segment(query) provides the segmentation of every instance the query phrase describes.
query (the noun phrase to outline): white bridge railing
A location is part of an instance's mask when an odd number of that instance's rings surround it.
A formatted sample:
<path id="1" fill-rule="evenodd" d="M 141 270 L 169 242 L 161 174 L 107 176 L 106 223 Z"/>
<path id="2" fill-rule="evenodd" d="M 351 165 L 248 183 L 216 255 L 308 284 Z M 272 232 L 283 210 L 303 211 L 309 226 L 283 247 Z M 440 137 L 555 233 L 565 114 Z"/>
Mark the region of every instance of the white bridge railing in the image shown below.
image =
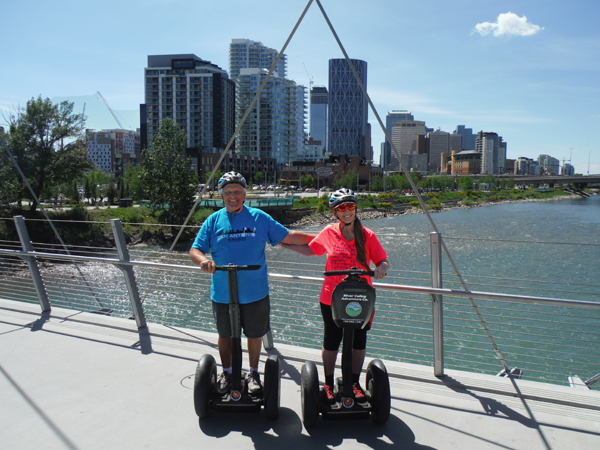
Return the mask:
<path id="1" fill-rule="evenodd" d="M 523 374 L 522 378 L 589 388 L 598 378 L 600 355 L 600 302 L 596 294 L 591 301 L 495 292 L 472 291 L 442 287 L 442 272 L 439 234 L 431 233 L 430 240 L 431 272 L 390 271 L 385 283 L 373 283 L 377 290 L 376 320 L 369 334 L 368 356 L 432 366 L 435 376 L 442 376 L 446 368 L 496 374 L 505 368 L 497 359 L 502 357 L 510 368 L 518 367 Z M 21 242 L 0 241 L 0 298 L 39 303 L 42 312 L 49 312 L 52 306 L 132 318 L 141 329 L 149 321 L 168 325 L 215 332 L 209 296 L 211 278 L 190 262 L 186 252 L 157 251 L 144 247 L 127 248 L 121 222 L 117 219 L 110 221 L 117 249 L 79 246 L 71 246 L 66 250 L 50 244 L 31 243 L 24 218 L 17 216 L 14 220 Z M 318 299 L 322 277 L 308 276 L 323 271 L 323 265 L 269 260 L 269 268 L 277 267 L 277 273 L 270 273 L 271 297 L 271 334 L 265 338 L 265 346 L 272 346 L 279 342 L 314 348 L 321 348 L 322 323 L 318 306 Z M 498 288 L 498 279 L 489 278 L 478 285 Z M 554 286 L 554 292 L 574 294 L 567 286 Z M 449 274 L 444 274 L 448 285 L 456 285 Z M 598 286 L 591 286 L 596 293 Z"/>

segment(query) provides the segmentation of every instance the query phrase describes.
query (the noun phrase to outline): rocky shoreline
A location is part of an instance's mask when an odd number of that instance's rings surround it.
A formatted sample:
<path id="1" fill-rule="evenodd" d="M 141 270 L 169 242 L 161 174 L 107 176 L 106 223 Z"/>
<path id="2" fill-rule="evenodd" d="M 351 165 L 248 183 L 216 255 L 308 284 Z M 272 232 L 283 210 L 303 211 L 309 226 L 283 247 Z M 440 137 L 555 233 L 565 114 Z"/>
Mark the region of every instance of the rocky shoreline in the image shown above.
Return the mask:
<path id="1" fill-rule="evenodd" d="M 544 199 L 501 200 L 499 201 L 491 201 L 469 205 L 465 205 L 460 202 L 453 206 L 446 206 L 439 209 L 434 209 L 427 210 L 431 213 L 436 213 L 458 209 L 468 209 L 478 207 L 484 207 L 510 203 L 533 202 L 558 200 L 567 199 L 576 199 L 581 197 L 575 195 L 564 196 Z M 400 211 L 383 211 L 359 210 L 359 218 L 362 220 L 367 220 L 394 217 L 400 215 L 424 214 L 423 209 L 413 207 Z M 329 211 L 306 216 L 295 222 L 286 226 L 290 228 L 318 225 L 326 225 L 336 221 L 333 215 Z"/>

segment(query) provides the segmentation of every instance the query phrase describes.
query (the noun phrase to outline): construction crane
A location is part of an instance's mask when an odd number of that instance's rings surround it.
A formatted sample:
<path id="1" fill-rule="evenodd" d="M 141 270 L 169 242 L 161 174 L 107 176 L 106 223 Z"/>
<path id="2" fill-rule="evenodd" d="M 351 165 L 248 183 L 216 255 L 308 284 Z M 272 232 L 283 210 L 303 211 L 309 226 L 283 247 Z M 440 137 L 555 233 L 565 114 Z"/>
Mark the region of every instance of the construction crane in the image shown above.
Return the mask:
<path id="1" fill-rule="evenodd" d="M 120 129 L 124 129 L 124 128 L 117 116 L 113 110 L 110 106 L 107 101 L 99 91 L 97 91 L 97 92 L 104 102 L 114 118 L 118 124 Z"/>
<path id="2" fill-rule="evenodd" d="M 306 72 L 309 79 L 309 89 L 312 90 L 312 85 L 314 84 L 313 77 L 311 77 L 304 63 L 302 63 L 304 67 Z"/>

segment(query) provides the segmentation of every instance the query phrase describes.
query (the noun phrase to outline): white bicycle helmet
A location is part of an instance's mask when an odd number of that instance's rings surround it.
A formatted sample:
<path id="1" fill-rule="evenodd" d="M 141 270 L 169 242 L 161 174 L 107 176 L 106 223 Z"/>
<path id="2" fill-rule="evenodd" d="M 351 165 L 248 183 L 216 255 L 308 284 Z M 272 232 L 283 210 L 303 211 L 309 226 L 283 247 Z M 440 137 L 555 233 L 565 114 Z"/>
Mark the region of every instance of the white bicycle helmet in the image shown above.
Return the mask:
<path id="1" fill-rule="evenodd" d="M 358 199 L 356 195 L 351 189 L 341 188 L 332 193 L 329 199 L 329 206 L 331 210 L 340 204 L 349 202 L 358 204 Z"/>
<path id="2" fill-rule="evenodd" d="M 223 188 L 227 185 L 233 183 L 241 185 L 245 189 L 247 188 L 247 184 L 245 178 L 240 174 L 234 171 L 232 171 L 222 175 L 218 182 L 218 188 L 219 194 L 222 194 Z"/>

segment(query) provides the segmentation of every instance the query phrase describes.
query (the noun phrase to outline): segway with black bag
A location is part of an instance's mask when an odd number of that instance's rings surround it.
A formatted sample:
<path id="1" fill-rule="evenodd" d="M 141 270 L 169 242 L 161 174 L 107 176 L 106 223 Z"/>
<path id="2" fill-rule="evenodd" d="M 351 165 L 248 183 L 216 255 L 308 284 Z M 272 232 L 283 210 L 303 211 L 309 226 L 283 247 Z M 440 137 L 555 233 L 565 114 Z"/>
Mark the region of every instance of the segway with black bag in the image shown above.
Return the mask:
<path id="1" fill-rule="evenodd" d="M 232 336 L 232 374 L 230 391 L 223 394 L 218 393 L 215 388 L 217 377 L 217 363 L 212 355 L 206 354 L 201 357 L 198 363 L 195 375 L 193 395 L 196 414 L 202 419 L 210 416 L 214 411 L 221 412 L 259 412 L 263 404 L 269 419 L 275 419 L 279 417 L 281 383 L 280 378 L 280 361 L 276 355 L 271 355 L 265 363 L 264 380 L 262 395 L 250 395 L 242 371 L 242 354 L 240 312 L 238 297 L 237 270 L 258 270 L 262 266 L 258 265 L 237 266 L 230 264 L 223 266 L 217 266 L 215 270 L 228 271 L 229 293 L 229 307 Z"/>
<path id="2" fill-rule="evenodd" d="M 337 285 L 332 295 L 332 314 L 335 324 L 343 330 L 342 371 L 342 378 L 337 378 L 334 388 L 335 403 L 331 404 L 321 401 L 321 396 L 317 368 L 313 362 L 308 361 L 302 366 L 301 379 L 302 412 L 304 426 L 309 427 L 315 424 L 320 413 L 325 420 L 364 419 L 370 417 L 376 423 L 384 423 L 389 419 L 391 404 L 390 386 L 386 367 L 380 359 L 372 360 L 367 367 L 365 389 L 366 401 L 356 402 L 353 393 L 352 368 L 352 351 L 354 330 L 366 327 L 371 319 L 374 309 L 376 297 L 375 290 L 362 276 L 373 276 L 374 272 L 353 268 L 349 270 L 329 271 L 324 272 L 325 276 L 346 276 L 343 282 Z"/>

